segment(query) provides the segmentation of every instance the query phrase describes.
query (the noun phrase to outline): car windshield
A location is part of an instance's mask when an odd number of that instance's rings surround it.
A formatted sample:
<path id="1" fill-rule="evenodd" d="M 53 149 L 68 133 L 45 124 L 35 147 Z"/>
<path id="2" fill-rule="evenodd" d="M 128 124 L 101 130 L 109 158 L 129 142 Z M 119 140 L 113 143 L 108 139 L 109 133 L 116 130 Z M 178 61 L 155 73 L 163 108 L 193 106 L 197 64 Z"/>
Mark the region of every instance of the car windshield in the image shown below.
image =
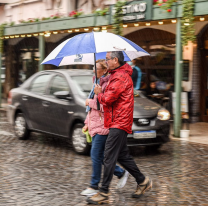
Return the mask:
<path id="1" fill-rule="evenodd" d="M 72 79 L 75 84 L 74 84 L 77 88 L 78 91 L 81 96 L 88 97 L 89 94 L 92 88 L 92 75 L 82 75 L 78 76 L 71 76 Z"/>

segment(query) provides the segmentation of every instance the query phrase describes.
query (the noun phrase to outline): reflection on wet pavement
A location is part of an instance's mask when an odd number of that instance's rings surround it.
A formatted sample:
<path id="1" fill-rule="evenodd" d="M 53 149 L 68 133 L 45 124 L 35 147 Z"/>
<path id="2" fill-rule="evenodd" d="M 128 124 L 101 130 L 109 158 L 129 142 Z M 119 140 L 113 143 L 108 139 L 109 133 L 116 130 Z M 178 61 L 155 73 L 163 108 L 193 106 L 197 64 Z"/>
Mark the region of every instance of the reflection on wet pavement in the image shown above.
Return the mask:
<path id="1" fill-rule="evenodd" d="M 9 134 L 13 133 L 13 129 L 7 122 L 6 117 L 0 117 L 0 149 L 1 153 L 0 158 L 0 206 L 14 205 L 23 206 L 30 206 L 75 205 L 80 206 L 87 205 L 85 201 L 86 197 L 80 196 L 80 192 L 87 187 L 90 181 L 91 169 L 91 164 L 90 157 L 78 155 L 72 150 L 67 140 L 40 134 L 32 133 L 31 138 L 25 141 L 16 140 L 15 136 Z M 208 205 L 208 145 L 173 140 L 165 145 L 157 152 L 148 151 L 141 147 L 131 148 L 129 149 L 141 171 L 145 174 L 149 175 L 153 180 L 153 189 L 139 199 L 134 199 L 130 197 L 136 188 L 136 184 L 134 178 L 130 177 L 125 187 L 121 191 L 116 190 L 116 185 L 118 180 L 114 177 L 110 189 L 112 194 L 110 197 L 110 205 L 123 206 L 133 206 L 172 205 Z"/>

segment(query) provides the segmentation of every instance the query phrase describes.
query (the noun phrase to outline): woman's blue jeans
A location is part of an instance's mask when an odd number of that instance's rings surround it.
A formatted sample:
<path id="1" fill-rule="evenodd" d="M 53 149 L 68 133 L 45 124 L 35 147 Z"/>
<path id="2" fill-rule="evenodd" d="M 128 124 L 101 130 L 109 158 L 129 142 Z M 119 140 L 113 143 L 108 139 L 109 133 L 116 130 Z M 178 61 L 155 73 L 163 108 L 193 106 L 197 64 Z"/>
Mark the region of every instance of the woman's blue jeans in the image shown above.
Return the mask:
<path id="1" fill-rule="evenodd" d="M 96 134 L 96 135 L 92 137 L 91 157 L 92 161 L 92 172 L 91 183 L 90 187 L 94 189 L 98 189 L 98 185 L 100 181 L 101 177 L 102 166 L 103 162 L 104 156 L 105 143 L 108 135 L 102 135 Z M 118 166 L 116 165 L 114 172 L 114 175 L 118 177 L 119 178 L 123 176 L 124 172 L 124 170 Z"/>

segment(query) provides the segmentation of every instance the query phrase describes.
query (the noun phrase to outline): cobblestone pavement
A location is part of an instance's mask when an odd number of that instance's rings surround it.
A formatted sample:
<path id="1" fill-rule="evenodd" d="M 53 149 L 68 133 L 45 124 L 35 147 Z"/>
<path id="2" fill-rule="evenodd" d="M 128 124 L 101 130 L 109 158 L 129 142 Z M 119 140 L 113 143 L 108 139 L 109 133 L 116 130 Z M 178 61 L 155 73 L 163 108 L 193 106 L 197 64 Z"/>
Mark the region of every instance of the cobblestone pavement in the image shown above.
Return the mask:
<path id="1" fill-rule="evenodd" d="M 84 197 L 79 195 L 81 191 L 87 187 L 90 180 L 91 168 L 91 161 L 89 156 L 81 156 L 72 151 L 66 140 L 33 133 L 32 134 L 30 140 L 24 141 L 17 140 L 13 134 L 13 128 L 8 124 L 7 119 L 1 115 L 0 122 L 0 206 L 14 205 L 19 206 L 64 206 L 68 205 L 73 206 L 82 206 L 87 205 Z M 118 180 L 114 177 L 110 189 L 112 194 L 110 197 L 110 205 L 123 206 L 151 206 L 174 205 L 178 206 L 187 205 L 208 205 L 208 145 L 197 144 L 184 141 L 173 140 L 161 148 L 159 152 L 155 153 L 147 152 L 142 148 L 130 148 L 131 153 L 143 173 L 151 176 L 153 180 L 153 186 L 152 190 L 139 199 L 135 199 L 131 198 L 131 193 L 135 191 L 136 185 L 134 179 L 130 177 L 125 187 L 119 191 L 115 189 L 116 184 Z"/>

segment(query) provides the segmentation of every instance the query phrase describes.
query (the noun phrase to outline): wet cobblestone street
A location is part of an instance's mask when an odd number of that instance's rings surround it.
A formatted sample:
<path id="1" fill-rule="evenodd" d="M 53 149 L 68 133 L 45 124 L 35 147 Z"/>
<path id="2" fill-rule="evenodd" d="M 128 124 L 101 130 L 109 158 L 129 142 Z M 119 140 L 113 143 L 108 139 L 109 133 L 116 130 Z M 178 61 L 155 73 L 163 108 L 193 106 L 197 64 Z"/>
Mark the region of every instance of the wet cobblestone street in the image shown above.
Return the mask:
<path id="1" fill-rule="evenodd" d="M 91 161 L 89 156 L 84 156 L 76 154 L 70 147 L 67 140 L 40 134 L 32 133 L 30 139 L 25 141 L 18 140 L 13 134 L 13 130 L 7 121 L 6 117 L 0 113 L 0 206 L 64 206 L 68 205 L 73 206 L 82 206 L 86 205 L 86 197 L 80 196 L 80 192 L 87 187 L 90 181 L 91 169 Z M 131 198 L 131 194 L 136 188 L 136 184 L 133 177 L 129 178 L 125 187 L 119 191 L 115 189 L 118 180 L 114 176 L 110 189 L 112 194 L 110 197 L 110 205 L 123 206 L 151 206 L 174 205 L 178 206 L 188 205 L 203 206 L 208 205 L 208 145 L 176 140 L 170 140 L 172 141 L 164 145 L 158 152 L 154 153 L 150 151 L 148 152 L 140 147 L 130 148 L 131 153 L 140 169 L 144 174 L 151 176 L 153 183 L 153 187 L 151 191 L 147 193 L 139 199 L 135 199 Z"/>

